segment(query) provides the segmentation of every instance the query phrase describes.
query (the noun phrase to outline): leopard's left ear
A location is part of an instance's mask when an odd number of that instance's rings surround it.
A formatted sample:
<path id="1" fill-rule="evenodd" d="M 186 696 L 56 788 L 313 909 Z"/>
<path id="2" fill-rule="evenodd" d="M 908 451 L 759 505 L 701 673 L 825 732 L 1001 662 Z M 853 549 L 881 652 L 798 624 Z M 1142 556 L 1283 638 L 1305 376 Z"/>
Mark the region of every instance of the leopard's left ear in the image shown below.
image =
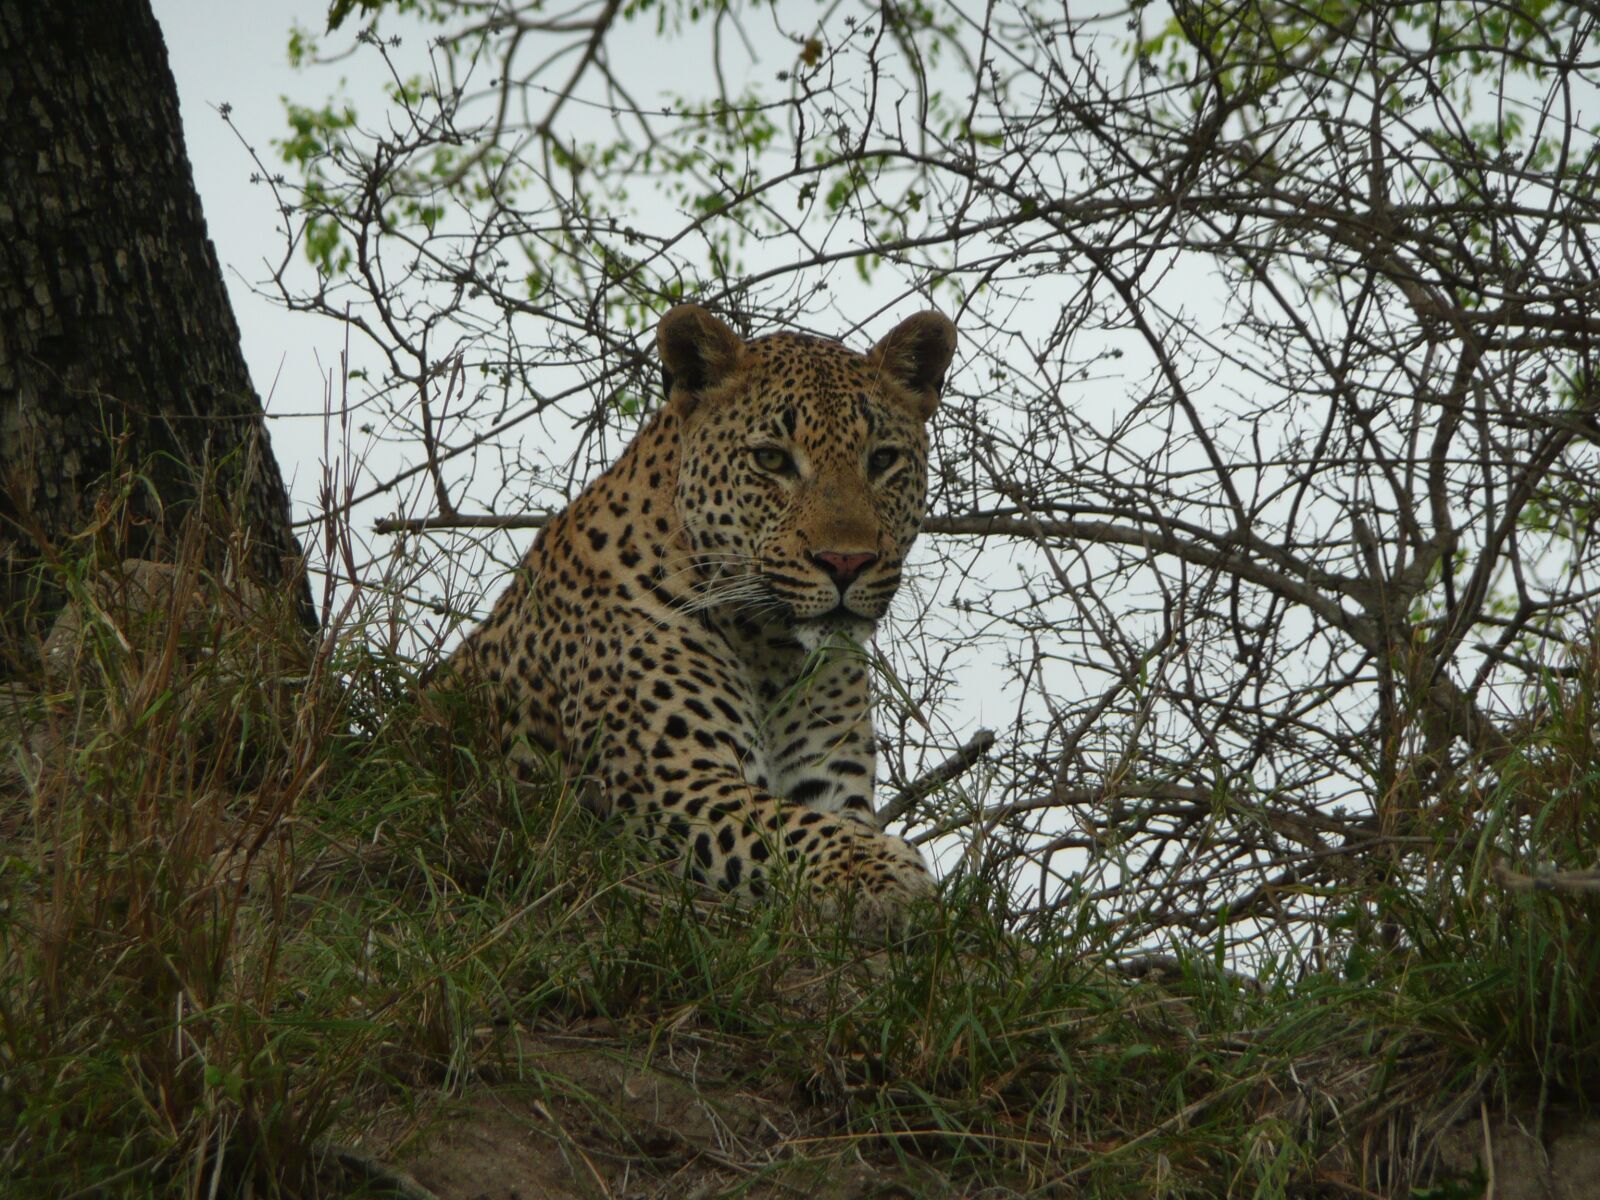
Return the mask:
<path id="1" fill-rule="evenodd" d="M 944 378 L 956 348 L 956 331 L 952 322 L 938 311 L 925 311 L 904 320 L 869 352 L 867 360 L 909 393 L 917 415 L 924 420 L 929 418 L 937 405 Z"/>

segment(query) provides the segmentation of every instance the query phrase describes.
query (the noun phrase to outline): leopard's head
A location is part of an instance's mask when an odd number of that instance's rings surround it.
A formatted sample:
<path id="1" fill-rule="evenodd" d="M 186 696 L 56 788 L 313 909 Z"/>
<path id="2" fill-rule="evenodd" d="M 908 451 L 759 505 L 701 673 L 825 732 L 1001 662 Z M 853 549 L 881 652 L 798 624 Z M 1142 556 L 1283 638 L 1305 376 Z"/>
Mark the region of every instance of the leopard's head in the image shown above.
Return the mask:
<path id="1" fill-rule="evenodd" d="M 665 314 L 657 331 L 671 408 L 681 423 L 676 506 L 702 577 L 702 600 L 791 624 L 796 639 L 811 649 L 836 632 L 863 641 L 887 610 L 923 516 L 927 488 L 928 428 L 955 345 L 955 328 L 944 315 L 929 311 L 910 317 L 864 355 L 823 339 L 788 332 L 745 342 L 725 324 L 697 305 L 682 305 Z"/>

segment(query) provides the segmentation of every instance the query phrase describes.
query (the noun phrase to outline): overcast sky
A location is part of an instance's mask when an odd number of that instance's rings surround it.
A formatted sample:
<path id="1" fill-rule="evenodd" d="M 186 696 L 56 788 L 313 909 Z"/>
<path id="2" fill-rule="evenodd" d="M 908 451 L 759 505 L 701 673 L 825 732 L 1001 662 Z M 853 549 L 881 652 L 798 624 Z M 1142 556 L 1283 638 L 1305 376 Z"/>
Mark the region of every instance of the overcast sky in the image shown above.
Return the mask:
<path id="1" fill-rule="evenodd" d="M 328 0 L 153 0 L 153 10 L 163 29 L 179 97 L 187 146 L 209 229 L 225 273 L 253 380 L 270 413 L 321 412 L 325 372 L 337 363 L 343 336 L 333 322 L 292 314 L 251 292 L 251 285 L 270 276 L 269 259 L 282 253 L 270 191 L 249 181 L 256 168 L 239 136 L 243 134 L 263 157 L 275 164 L 268 142 L 285 131 L 284 95 L 306 102 L 323 100 L 339 77 L 336 69 L 297 73 L 287 65 L 287 41 L 292 22 L 319 31 L 325 19 Z M 316 469 L 321 447 L 321 418 L 272 421 L 273 447 L 302 517 L 315 495 Z M 232 129 L 218 113 L 223 103 L 231 106 Z"/>

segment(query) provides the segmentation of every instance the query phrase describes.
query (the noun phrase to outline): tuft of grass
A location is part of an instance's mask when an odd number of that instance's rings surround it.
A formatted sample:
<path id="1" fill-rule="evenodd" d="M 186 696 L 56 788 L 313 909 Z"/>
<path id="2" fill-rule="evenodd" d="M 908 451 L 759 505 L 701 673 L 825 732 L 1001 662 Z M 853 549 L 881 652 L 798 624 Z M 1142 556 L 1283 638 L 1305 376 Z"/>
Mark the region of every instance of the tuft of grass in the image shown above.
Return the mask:
<path id="1" fill-rule="evenodd" d="M 1358 946 L 1351 961 L 1419 1009 L 1418 1020 L 1452 1045 L 1479 1074 L 1496 1076 L 1503 1093 L 1533 1097 L 1534 1125 L 1550 1102 L 1586 1108 L 1600 1099 L 1600 974 L 1600 888 L 1590 881 L 1600 860 L 1600 645 L 1574 648 L 1574 672 L 1546 680 L 1544 694 L 1534 699 L 1517 749 L 1494 770 L 1455 781 L 1431 798 L 1432 853 L 1399 883 L 1379 890 L 1372 910 L 1390 925 L 1394 950 L 1375 959 Z"/>
<path id="2" fill-rule="evenodd" d="M 284 1018 L 287 982 L 279 971 L 292 871 L 289 826 L 317 773 L 316 752 L 332 725 L 295 614 L 237 588 L 224 588 L 198 566 L 197 539 L 189 538 L 177 565 L 154 572 L 139 564 L 81 564 L 61 580 L 75 607 L 53 635 L 33 689 L 11 680 L 6 773 L 0 786 L 0 1059 L 0 1174 L 12 1195 L 174 1195 L 255 1182 L 271 1190 L 314 1175 L 309 1148 L 331 1119 L 333 1099 L 301 1085 L 306 1067 L 331 1049 L 307 1027 Z"/>

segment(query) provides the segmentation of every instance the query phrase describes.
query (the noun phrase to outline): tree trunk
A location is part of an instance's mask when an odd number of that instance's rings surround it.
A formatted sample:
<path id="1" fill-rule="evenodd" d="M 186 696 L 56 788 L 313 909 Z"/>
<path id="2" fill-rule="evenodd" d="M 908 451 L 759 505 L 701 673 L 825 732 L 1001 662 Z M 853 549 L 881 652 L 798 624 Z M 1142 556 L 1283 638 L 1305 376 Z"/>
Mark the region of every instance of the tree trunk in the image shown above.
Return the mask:
<path id="1" fill-rule="evenodd" d="M 42 558 L 77 553 L 75 539 L 94 521 L 109 518 L 118 556 L 167 559 L 180 522 L 197 507 L 202 479 L 234 526 L 230 543 L 207 546 L 213 567 L 239 568 L 269 586 L 292 586 L 307 625 L 316 623 L 282 480 L 270 448 L 216 256 L 207 234 L 183 141 L 176 92 L 161 34 L 147 0 L 0 0 L 0 652 L 7 658 L 36 640 L 60 600 L 37 567 Z M 100 484 L 128 470 L 140 475 L 125 509 Z"/>

